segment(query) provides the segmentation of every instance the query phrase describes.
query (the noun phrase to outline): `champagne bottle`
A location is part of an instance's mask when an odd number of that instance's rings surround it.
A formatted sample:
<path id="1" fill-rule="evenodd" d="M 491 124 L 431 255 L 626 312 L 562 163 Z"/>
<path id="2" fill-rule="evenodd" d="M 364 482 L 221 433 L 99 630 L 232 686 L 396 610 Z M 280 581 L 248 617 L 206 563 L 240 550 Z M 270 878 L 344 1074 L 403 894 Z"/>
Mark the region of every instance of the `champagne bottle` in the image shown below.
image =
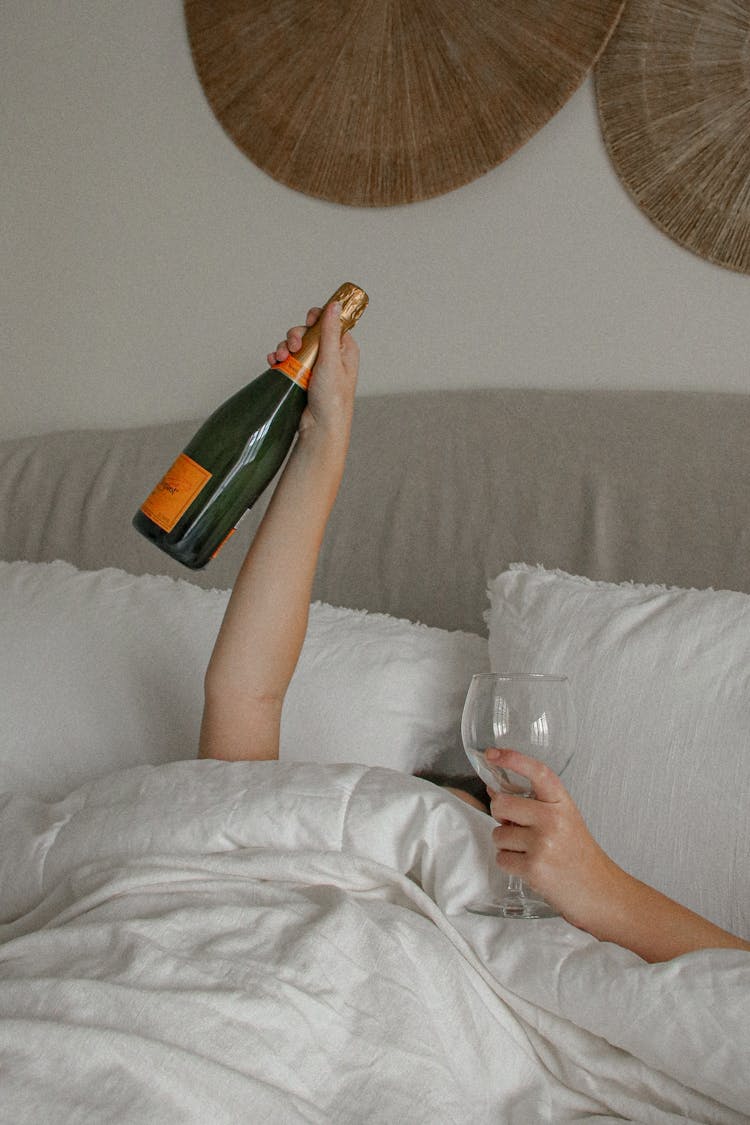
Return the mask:
<path id="1" fill-rule="evenodd" d="M 133 525 L 144 536 L 176 560 L 193 569 L 200 569 L 219 552 L 242 518 L 278 472 L 294 439 L 307 399 L 307 387 L 319 348 L 320 320 L 304 333 L 301 349 L 285 361 L 274 365 L 224 402 L 199 429 L 134 516 Z M 341 335 L 352 327 L 365 309 L 369 297 L 361 288 L 345 282 L 326 303 L 341 302 Z"/>

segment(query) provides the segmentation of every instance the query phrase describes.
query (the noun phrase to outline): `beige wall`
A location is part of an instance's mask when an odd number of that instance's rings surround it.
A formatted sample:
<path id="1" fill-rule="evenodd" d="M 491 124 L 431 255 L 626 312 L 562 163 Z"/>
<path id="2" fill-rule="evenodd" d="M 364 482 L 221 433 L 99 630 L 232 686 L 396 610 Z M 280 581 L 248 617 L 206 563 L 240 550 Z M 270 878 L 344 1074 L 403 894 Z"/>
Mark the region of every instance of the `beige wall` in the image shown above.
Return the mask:
<path id="1" fill-rule="evenodd" d="M 0 156 L 4 241 L 2 275 L 2 437 L 79 426 L 118 426 L 201 416 L 264 365 L 265 352 L 300 314 L 347 278 L 365 286 L 372 304 L 357 332 L 363 349 L 362 394 L 430 387 L 509 385 L 749 389 L 750 279 L 708 264 L 668 240 L 637 210 L 613 173 L 599 135 L 592 84 L 588 82 L 551 123 L 514 157 L 479 180 L 433 201 L 393 209 L 351 209 L 314 200 L 273 182 L 238 152 L 213 118 L 193 71 L 179 0 L 83 0 L 64 4 L 41 0 L 5 0 L 0 65 L 0 97 L 4 114 Z"/>

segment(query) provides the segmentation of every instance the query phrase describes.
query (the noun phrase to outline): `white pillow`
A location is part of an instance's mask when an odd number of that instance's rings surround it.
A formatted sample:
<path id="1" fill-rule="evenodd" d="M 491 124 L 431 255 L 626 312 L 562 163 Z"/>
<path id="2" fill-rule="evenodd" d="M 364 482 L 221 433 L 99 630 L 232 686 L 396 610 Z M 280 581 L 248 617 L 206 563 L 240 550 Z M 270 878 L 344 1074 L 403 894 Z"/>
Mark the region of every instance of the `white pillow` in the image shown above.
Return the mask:
<path id="1" fill-rule="evenodd" d="M 621 866 L 679 901 L 734 932 L 750 938 L 750 596 L 741 593 L 604 583 L 516 563 L 490 583 L 489 644 L 492 670 L 556 672 L 570 676 L 579 722 L 578 747 L 564 779 L 596 838 Z"/>
<path id="2" fill-rule="evenodd" d="M 115 569 L 83 573 L 64 561 L 50 563 L 0 562 L 0 788 L 56 801 L 81 783 L 119 768 L 195 757 L 197 751 L 203 699 L 203 677 L 230 592 L 204 590 L 184 580 L 148 575 L 137 577 Z M 309 629 L 282 716 L 281 759 L 334 763 L 352 761 L 410 771 L 430 765 L 441 750 L 458 745 L 462 700 L 472 672 L 488 667 L 487 640 L 465 633 L 444 631 L 380 615 L 316 604 L 311 607 Z"/>

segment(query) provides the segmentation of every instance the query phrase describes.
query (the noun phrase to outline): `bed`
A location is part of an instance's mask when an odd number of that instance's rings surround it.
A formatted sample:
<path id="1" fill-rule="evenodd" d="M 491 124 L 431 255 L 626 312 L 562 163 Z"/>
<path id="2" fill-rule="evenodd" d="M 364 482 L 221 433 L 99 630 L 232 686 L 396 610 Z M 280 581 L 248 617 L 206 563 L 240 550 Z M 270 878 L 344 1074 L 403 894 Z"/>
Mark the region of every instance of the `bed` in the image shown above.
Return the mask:
<path id="1" fill-rule="evenodd" d="M 555 918 L 523 923 L 471 915 L 463 907 L 494 878 L 487 816 L 412 773 L 423 767 L 465 771 L 457 727 L 470 673 L 488 668 L 568 672 L 580 720 L 576 751 L 565 779 L 599 841 L 626 868 L 733 931 L 750 938 L 750 570 L 750 395 L 508 389 L 365 396 L 358 401 L 347 471 L 321 553 L 307 638 L 284 711 L 279 763 L 196 762 L 203 672 L 234 575 L 263 510 L 263 499 L 206 571 L 192 573 L 173 563 L 130 529 L 131 515 L 195 428 L 195 423 L 41 435 L 0 443 L 0 678 L 0 1118 L 14 1122 L 119 1122 L 510 1123 L 603 1121 L 736 1123 L 750 1121 L 750 954 L 708 950 L 652 966 Z"/>

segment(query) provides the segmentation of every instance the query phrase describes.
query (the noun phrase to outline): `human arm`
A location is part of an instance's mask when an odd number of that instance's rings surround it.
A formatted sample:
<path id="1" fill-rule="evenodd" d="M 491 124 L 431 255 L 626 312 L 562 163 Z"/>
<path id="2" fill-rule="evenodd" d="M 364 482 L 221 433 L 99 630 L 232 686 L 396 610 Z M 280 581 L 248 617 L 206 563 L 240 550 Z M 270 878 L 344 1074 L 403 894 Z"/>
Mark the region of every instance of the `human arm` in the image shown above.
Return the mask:
<path id="1" fill-rule="evenodd" d="M 338 307 L 330 305 L 322 313 L 320 349 L 308 389 L 308 402 L 301 419 L 298 437 L 234 585 L 205 676 L 199 757 L 232 760 L 264 760 L 278 758 L 282 704 L 304 640 L 313 580 L 324 531 L 340 485 L 349 441 L 359 357 L 357 345 L 348 332 L 341 338 Z M 300 347 L 303 327 L 290 328 L 286 338 L 268 358 L 270 364 L 281 361 Z M 309 328 L 321 315 L 319 309 L 311 309 L 306 320 Z"/>
<path id="2" fill-rule="evenodd" d="M 536 797 L 527 799 L 490 790 L 492 815 L 501 823 L 492 831 L 498 863 L 506 873 L 521 876 L 571 923 L 601 940 L 617 943 L 651 962 L 664 961 L 688 952 L 710 948 L 730 948 L 750 951 L 750 943 L 726 931 L 625 872 L 604 851 L 592 837 L 578 808 L 557 775 L 542 763 L 509 749 L 492 749 L 487 751 L 487 763 L 527 776 L 531 781 Z"/>

